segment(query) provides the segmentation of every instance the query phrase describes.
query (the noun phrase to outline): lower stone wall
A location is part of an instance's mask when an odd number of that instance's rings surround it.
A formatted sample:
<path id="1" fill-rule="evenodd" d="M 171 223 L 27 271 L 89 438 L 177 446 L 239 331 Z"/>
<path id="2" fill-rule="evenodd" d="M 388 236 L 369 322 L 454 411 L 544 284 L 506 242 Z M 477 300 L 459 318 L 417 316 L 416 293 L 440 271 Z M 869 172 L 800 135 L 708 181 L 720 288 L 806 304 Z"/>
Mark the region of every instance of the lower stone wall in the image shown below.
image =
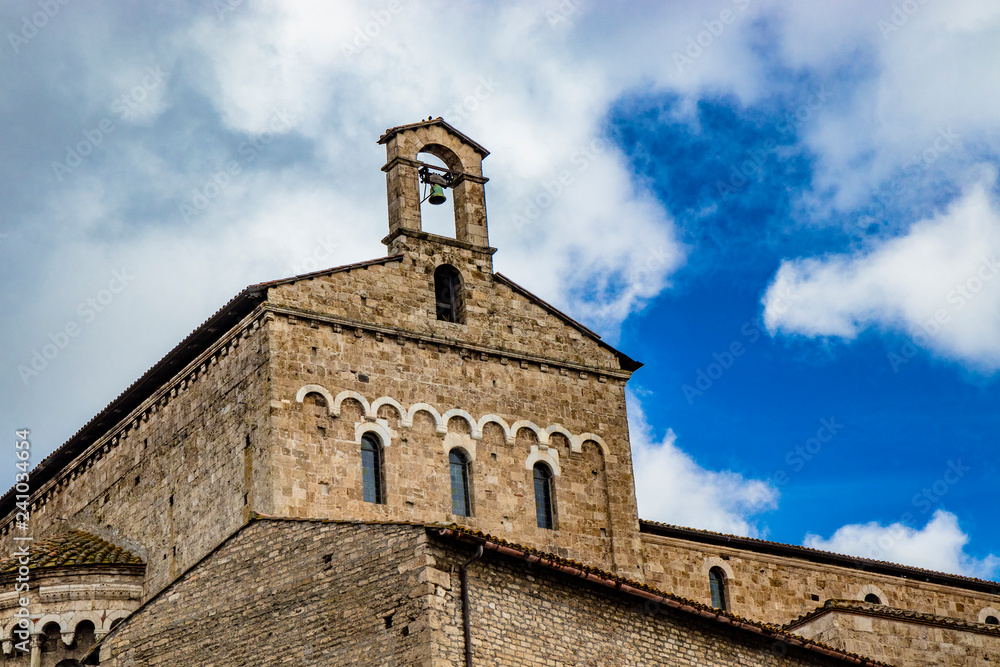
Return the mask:
<path id="1" fill-rule="evenodd" d="M 106 637 L 99 648 L 100 664 L 118 667 L 169 665 L 401 665 L 426 664 L 429 639 L 425 595 L 434 595 L 437 587 L 426 579 L 425 530 L 405 525 L 334 524 L 304 521 L 260 520 L 251 523 L 157 596 Z"/>
<path id="2" fill-rule="evenodd" d="M 1000 664 L 1000 632 L 978 632 L 920 622 L 915 620 L 904 620 L 835 610 L 816 617 L 796 627 L 792 632 L 843 650 L 861 653 L 891 664 L 912 667 L 950 665 L 965 667 L 984 667 Z"/>

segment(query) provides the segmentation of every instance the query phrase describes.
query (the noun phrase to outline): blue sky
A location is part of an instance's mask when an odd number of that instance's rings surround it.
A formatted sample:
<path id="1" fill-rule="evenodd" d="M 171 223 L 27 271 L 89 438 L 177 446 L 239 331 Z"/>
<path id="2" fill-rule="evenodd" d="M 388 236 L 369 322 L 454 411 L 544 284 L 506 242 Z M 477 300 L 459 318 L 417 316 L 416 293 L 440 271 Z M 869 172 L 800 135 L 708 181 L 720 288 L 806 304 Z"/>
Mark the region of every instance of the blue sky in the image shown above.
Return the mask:
<path id="1" fill-rule="evenodd" d="M 640 513 L 645 518 L 778 540 L 983 577 L 998 577 L 1000 541 L 995 515 L 1000 392 L 1000 220 L 997 179 L 1000 162 L 1000 11 L 989 2 L 782 2 L 767 0 L 617 4 L 570 0 L 481 4 L 201 1 L 92 6 L 9 1 L 0 8 L 0 156 L 0 239 L 5 315 L 0 325 L 0 418 L 7 429 L 31 427 L 39 458 L 57 447 L 197 325 L 247 284 L 383 255 L 386 221 L 382 149 L 374 143 L 383 129 L 438 114 L 493 151 L 486 163 L 490 231 L 497 269 L 585 322 L 645 365 L 630 382 L 630 414 Z M 450 220 L 427 218 L 427 229 L 447 233 Z M 4 486 L 13 479 L 13 464 L 0 472 Z"/>

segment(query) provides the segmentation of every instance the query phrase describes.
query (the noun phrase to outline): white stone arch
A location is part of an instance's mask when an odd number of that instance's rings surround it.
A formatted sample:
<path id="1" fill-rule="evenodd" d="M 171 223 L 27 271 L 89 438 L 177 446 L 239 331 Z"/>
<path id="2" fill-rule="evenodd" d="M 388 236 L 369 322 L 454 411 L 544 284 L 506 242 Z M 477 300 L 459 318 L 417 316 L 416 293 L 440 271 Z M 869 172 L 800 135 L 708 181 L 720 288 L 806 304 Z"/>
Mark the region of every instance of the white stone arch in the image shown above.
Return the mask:
<path id="1" fill-rule="evenodd" d="M 15 628 L 19 627 L 20 619 L 13 619 L 4 626 L 2 641 L 16 641 L 20 639 L 20 637 L 14 638 L 13 632 Z M 28 632 L 32 634 L 35 630 L 29 619 L 29 623 Z"/>
<path id="2" fill-rule="evenodd" d="M 727 584 L 735 579 L 733 571 L 731 567 L 727 561 L 717 556 L 706 556 L 703 561 L 701 572 L 703 577 L 707 580 L 709 573 L 712 568 L 716 567 L 723 571 Z"/>
<path id="3" fill-rule="evenodd" d="M 558 433 L 564 436 L 569 443 L 571 451 L 575 451 L 573 448 L 573 442 L 574 436 L 563 426 L 559 423 L 548 426 L 545 430 L 547 444 L 549 441 L 549 437 L 554 433 Z"/>
<path id="4" fill-rule="evenodd" d="M 303 403 L 305 396 L 311 393 L 316 393 L 322 396 L 326 402 L 327 407 L 332 415 L 333 411 L 334 399 L 328 390 L 323 386 L 315 384 L 306 384 L 299 389 L 296 395 L 296 401 L 299 403 Z"/>
<path id="5" fill-rule="evenodd" d="M 407 420 L 412 427 L 413 419 L 417 412 L 424 411 L 432 416 L 436 425 L 436 432 L 443 435 L 447 432 L 445 424 L 442 421 L 442 417 L 434 407 L 426 403 L 414 403 L 409 409 L 407 416 Z"/>
<path id="6" fill-rule="evenodd" d="M 389 405 L 396 409 L 399 415 L 400 425 L 408 427 L 411 425 L 407 419 L 407 411 L 399 402 L 392 398 L 387 396 L 383 396 L 372 402 L 370 409 L 371 415 L 376 419 L 379 409 L 384 405 Z"/>
<path id="7" fill-rule="evenodd" d="M 363 435 L 368 432 L 373 432 L 379 437 L 380 443 L 383 448 L 389 448 L 391 440 L 391 434 L 388 428 L 377 420 L 376 422 L 363 422 L 358 424 L 355 429 L 356 444 L 361 445 Z"/>
<path id="8" fill-rule="evenodd" d="M 988 606 L 979 611 L 978 618 L 978 623 L 985 624 L 986 618 L 992 616 L 1000 620 L 1000 612 L 995 608 L 991 606 Z"/>
<path id="9" fill-rule="evenodd" d="M 487 414 L 480 418 L 477 424 L 480 434 L 481 434 L 486 423 L 494 423 L 500 426 L 504 433 L 504 437 L 508 444 L 513 444 L 513 439 L 510 427 L 505 420 L 498 416 L 491 414 Z"/>
<path id="10" fill-rule="evenodd" d="M 533 422 L 525 420 L 520 420 L 513 423 L 510 428 L 510 434 L 509 439 L 512 443 L 516 438 L 517 433 L 523 428 L 526 428 L 533 431 L 536 435 L 540 444 L 547 445 L 548 443 L 548 433 L 540 428 Z"/>
<path id="11" fill-rule="evenodd" d="M 457 408 L 452 408 L 444 413 L 441 417 L 442 422 L 447 430 L 447 425 L 452 417 L 459 417 L 465 420 L 469 425 L 471 438 L 475 440 L 482 440 L 482 434 L 476 421 L 467 411 Z"/>
<path id="12" fill-rule="evenodd" d="M 371 407 L 367 400 L 358 392 L 345 390 L 339 393 L 333 401 L 331 405 L 331 414 L 338 417 L 340 416 L 342 402 L 349 398 L 356 400 L 362 405 L 365 417 L 371 417 Z"/>
<path id="13" fill-rule="evenodd" d="M 120 619 L 124 619 L 130 616 L 131 612 L 124 610 L 116 610 L 114 611 L 109 611 L 105 617 L 103 625 L 100 629 L 106 633 L 110 631 L 113 623 Z"/>
<path id="14" fill-rule="evenodd" d="M 598 445 L 605 459 L 608 459 L 610 454 L 607 445 L 601 437 L 592 433 L 584 433 L 573 437 L 570 441 L 571 443 L 571 450 L 576 453 L 581 453 L 583 444 L 588 441 L 593 441 Z"/>
<path id="15" fill-rule="evenodd" d="M 528 470 L 533 470 L 535 464 L 539 462 L 544 462 L 548 464 L 554 476 L 559 476 L 561 473 L 559 462 L 558 450 L 538 445 L 532 445 L 531 450 L 525 462 L 525 468 Z"/>
<path id="16" fill-rule="evenodd" d="M 463 434 L 449 432 L 445 437 L 443 441 L 443 449 L 446 460 L 450 451 L 455 448 L 460 448 L 465 452 L 470 462 L 476 461 L 476 442 L 469 437 Z"/>
<path id="17" fill-rule="evenodd" d="M 66 618 L 57 614 L 47 614 L 34 623 L 33 632 L 42 632 L 46 625 L 50 623 L 56 623 L 60 629 L 60 633 L 68 632 L 72 630 Z"/>
<path id="18" fill-rule="evenodd" d="M 876 595 L 879 599 L 881 604 L 886 605 L 890 605 L 888 598 L 882 590 L 872 584 L 868 584 L 861 587 L 858 597 L 859 601 L 864 601 L 865 597 L 870 594 Z"/>

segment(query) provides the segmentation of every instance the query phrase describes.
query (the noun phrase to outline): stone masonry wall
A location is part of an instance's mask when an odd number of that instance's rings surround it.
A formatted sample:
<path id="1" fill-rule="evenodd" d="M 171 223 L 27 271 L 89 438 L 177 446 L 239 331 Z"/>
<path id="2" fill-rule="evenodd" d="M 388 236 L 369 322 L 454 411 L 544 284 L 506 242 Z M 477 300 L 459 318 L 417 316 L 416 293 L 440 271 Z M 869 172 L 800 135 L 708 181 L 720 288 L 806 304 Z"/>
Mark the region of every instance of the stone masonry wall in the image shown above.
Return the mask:
<path id="1" fill-rule="evenodd" d="M 643 534 L 646 580 L 650 585 L 705 604 L 711 604 L 708 573 L 709 567 L 718 566 L 731 572 L 726 581 L 729 610 L 738 615 L 769 623 L 784 624 L 821 606 L 828 599 L 863 600 L 866 594 L 874 593 L 888 606 L 977 622 L 979 611 L 987 606 L 1000 607 L 1000 596 L 859 570 L 742 550 L 737 548 L 708 545 L 655 535 Z"/>
<path id="2" fill-rule="evenodd" d="M 467 325 L 436 321 L 433 304 L 433 262 L 442 258 L 417 257 L 277 287 L 268 298 L 275 306 L 296 307 L 297 316 L 278 314 L 273 323 L 273 399 L 282 406 L 273 416 L 277 440 L 273 461 L 275 512 L 285 516 L 455 523 L 639 577 L 637 526 L 622 372 L 610 374 L 611 355 L 575 330 L 504 286 L 466 266 Z M 382 506 L 362 500 L 359 430 L 380 424 L 384 443 L 386 502 Z M 448 450 L 460 446 L 473 459 L 471 468 L 472 518 L 451 515 Z M 555 531 L 537 528 L 531 465 L 539 457 L 555 464 Z M 589 371 L 517 358 L 516 350 L 551 358 L 566 356 L 572 364 L 593 363 Z M 345 316 L 394 325 L 392 333 L 341 324 Z M 319 385 L 328 397 L 312 392 L 299 404 L 297 394 L 308 385 Z M 331 407 L 330 400 L 346 391 L 357 395 Z M 479 438 L 479 422 L 486 416 L 498 417 L 497 423 L 483 424 Z M 381 398 L 385 403 L 370 415 L 368 407 Z M 407 415 L 417 403 L 429 407 Z M 455 408 L 466 415 L 445 416 Z M 511 428 L 509 439 L 499 421 Z"/>
<path id="3" fill-rule="evenodd" d="M 618 593 L 613 590 L 487 551 L 481 559 L 469 566 L 471 631 L 475 666 L 519 667 L 523 665 L 591 667 L 646 667 L 652 665 L 690 666 L 843 665 L 841 661 L 792 647 L 712 621 L 702 619 Z M 435 554 L 436 568 L 444 570 L 450 561 L 453 585 L 445 591 L 442 626 L 461 628 L 461 607 L 458 565 L 470 557 L 472 546 L 446 544 Z M 435 637 L 434 657 L 440 665 L 461 665 L 464 646 L 462 632 L 445 632 Z"/>
<path id="4" fill-rule="evenodd" d="M 433 569 L 424 529 L 412 526 L 324 523 L 309 521 L 255 520 L 109 635 L 100 650 L 100 665 L 114 667 L 173 665 L 209 666 L 336 665 L 392 666 L 429 665 L 430 632 L 439 624 L 430 611 L 440 605 L 448 576 Z"/>
<path id="5" fill-rule="evenodd" d="M 270 508 L 271 493 L 265 491 L 268 448 L 267 339 L 266 328 L 249 322 L 245 331 L 206 355 L 165 385 L 161 396 L 149 399 L 146 405 L 96 442 L 95 446 L 65 469 L 55 484 L 56 492 L 45 499 L 31 517 L 36 540 L 56 525 L 83 529 L 133 550 L 147 562 L 146 596 L 152 595 L 238 528 L 243 523 L 244 495 L 264 512 Z M 10 553 L 10 532 L 3 536 L 5 552 Z M 36 491 L 36 497 L 45 495 L 45 488 Z M 12 514 L 1 521 L 9 525 Z"/>
<path id="6" fill-rule="evenodd" d="M 858 614 L 838 610 L 821 615 L 794 629 L 795 633 L 845 650 L 862 654 L 890 664 L 917 667 L 944 665 L 959 667 L 986 667 L 1000 663 L 1000 633 L 987 634 L 931 625 L 914 621 Z"/>

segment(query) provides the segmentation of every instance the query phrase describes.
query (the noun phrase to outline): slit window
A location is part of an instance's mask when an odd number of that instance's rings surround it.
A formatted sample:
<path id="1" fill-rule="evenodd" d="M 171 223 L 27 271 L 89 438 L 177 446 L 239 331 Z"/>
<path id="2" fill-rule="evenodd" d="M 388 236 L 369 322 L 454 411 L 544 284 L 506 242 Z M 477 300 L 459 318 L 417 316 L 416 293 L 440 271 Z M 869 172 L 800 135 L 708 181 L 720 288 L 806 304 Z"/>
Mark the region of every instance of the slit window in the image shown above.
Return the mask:
<path id="1" fill-rule="evenodd" d="M 543 463 L 536 463 L 533 468 L 534 491 L 535 497 L 536 519 L 538 527 L 551 530 L 554 526 L 553 497 L 552 486 L 552 473 L 549 467 Z"/>
<path id="2" fill-rule="evenodd" d="M 469 480 L 469 460 L 463 451 L 459 449 L 452 449 L 449 453 L 450 479 L 451 483 L 452 513 L 459 516 L 471 516 L 471 510 Z"/>
<path id="3" fill-rule="evenodd" d="M 362 458 L 363 501 L 379 504 L 384 504 L 382 445 L 374 435 L 366 434 L 362 436 L 361 454 Z"/>
<path id="4" fill-rule="evenodd" d="M 452 266 L 444 263 L 436 268 L 434 275 L 436 308 L 436 320 L 458 323 L 463 323 L 464 319 L 461 278 L 460 273 Z"/>
<path id="5" fill-rule="evenodd" d="M 727 611 L 726 598 L 726 594 L 725 575 L 721 568 L 713 567 L 709 572 L 711 599 L 711 606 L 722 611 Z"/>

